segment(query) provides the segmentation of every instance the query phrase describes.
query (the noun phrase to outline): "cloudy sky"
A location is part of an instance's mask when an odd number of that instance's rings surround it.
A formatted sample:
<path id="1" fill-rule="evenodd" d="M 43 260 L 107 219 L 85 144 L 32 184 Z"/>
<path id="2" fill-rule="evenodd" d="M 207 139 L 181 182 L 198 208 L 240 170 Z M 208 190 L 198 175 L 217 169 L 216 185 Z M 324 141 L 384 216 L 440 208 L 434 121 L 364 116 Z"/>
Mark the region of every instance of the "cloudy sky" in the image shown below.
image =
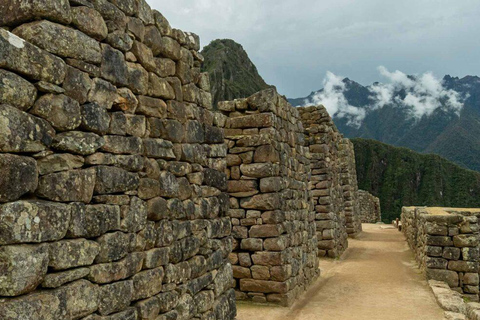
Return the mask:
<path id="1" fill-rule="evenodd" d="M 150 5 L 164 14 L 173 27 L 199 34 L 204 45 L 217 38 L 231 38 L 243 45 L 267 83 L 276 85 L 280 92 L 290 97 L 301 97 L 321 88 L 328 71 L 351 79 L 365 85 L 384 80 L 378 70 L 379 65 L 391 70 L 400 70 L 407 74 L 420 74 L 431 72 L 438 77 L 448 74 L 455 76 L 480 75 L 480 1 L 474 0 L 268 0 L 148 0 Z"/>

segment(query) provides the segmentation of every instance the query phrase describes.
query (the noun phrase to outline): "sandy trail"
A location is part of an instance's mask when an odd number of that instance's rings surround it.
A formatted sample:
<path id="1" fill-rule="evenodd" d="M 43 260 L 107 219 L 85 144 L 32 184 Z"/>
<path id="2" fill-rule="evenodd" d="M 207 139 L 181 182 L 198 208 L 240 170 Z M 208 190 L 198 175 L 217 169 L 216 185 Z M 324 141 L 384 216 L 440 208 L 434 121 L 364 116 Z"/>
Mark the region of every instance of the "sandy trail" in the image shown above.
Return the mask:
<path id="1" fill-rule="evenodd" d="M 383 225 L 363 224 L 364 232 L 355 239 L 349 239 L 349 248 L 340 260 L 321 260 L 320 265 L 322 271 L 321 278 L 290 308 L 239 303 L 237 320 L 372 320 L 443 320 L 443 312 L 437 304 L 422 274 L 416 266 L 413 254 L 406 243 L 403 234 L 394 229 Z"/>

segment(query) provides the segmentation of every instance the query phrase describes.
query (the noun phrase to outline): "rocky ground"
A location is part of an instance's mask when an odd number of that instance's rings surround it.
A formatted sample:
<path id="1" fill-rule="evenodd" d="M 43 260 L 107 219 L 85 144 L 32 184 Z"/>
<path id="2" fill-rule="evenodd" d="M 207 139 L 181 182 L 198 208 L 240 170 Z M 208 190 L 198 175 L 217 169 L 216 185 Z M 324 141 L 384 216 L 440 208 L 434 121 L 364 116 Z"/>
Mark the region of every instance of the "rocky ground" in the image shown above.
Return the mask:
<path id="1" fill-rule="evenodd" d="M 409 249 L 401 233 L 384 225 L 364 224 L 364 231 L 358 238 L 349 240 L 349 247 L 340 260 L 322 260 L 320 266 L 322 270 L 321 278 L 310 289 L 305 295 L 290 308 L 285 308 L 247 304 L 239 304 L 237 320 L 261 319 L 266 320 L 311 320 L 315 319 L 328 320 L 364 320 L 368 319 L 395 320 L 438 320 L 444 317 L 443 310 L 439 307 L 422 274 L 416 266 L 413 254 Z"/>

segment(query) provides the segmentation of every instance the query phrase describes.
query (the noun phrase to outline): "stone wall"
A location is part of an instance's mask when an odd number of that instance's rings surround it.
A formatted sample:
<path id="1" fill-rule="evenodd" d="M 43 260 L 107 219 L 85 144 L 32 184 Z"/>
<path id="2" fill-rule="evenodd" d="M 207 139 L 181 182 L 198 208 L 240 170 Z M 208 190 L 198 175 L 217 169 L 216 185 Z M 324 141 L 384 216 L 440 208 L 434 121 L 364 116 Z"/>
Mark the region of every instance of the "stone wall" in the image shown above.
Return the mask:
<path id="1" fill-rule="evenodd" d="M 293 107 L 273 89 L 267 89 L 245 99 L 219 103 L 219 109 L 225 113 L 225 137 L 228 144 L 227 166 L 228 190 L 230 197 L 230 206 L 229 215 L 232 219 L 234 243 L 233 252 L 230 257 L 237 290 L 237 299 L 277 303 L 288 306 L 318 274 L 317 241 L 315 234 L 314 214 L 308 184 L 310 173 L 310 162 L 298 110 Z"/>
<path id="2" fill-rule="evenodd" d="M 361 223 L 376 223 L 381 221 L 381 213 L 380 200 L 368 192 L 363 190 L 358 190 L 357 194 L 360 210 Z"/>
<path id="3" fill-rule="evenodd" d="M 226 148 L 217 115 L 212 110 L 208 76 L 200 73 L 199 38 L 195 35 L 172 29 L 162 14 L 151 9 L 144 0 L 2 0 L 0 6 L 0 171 L 0 320 L 33 319 L 233 319 L 236 313 L 231 266 L 227 259 L 232 247 L 226 176 Z M 306 171 L 286 191 L 282 205 L 293 209 L 285 217 L 285 231 L 275 224 L 282 214 L 262 212 L 264 221 L 276 221 L 271 226 L 281 234 L 289 234 L 264 243 L 271 253 L 253 255 L 257 265 L 268 265 L 299 258 L 300 263 L 272 267 L 272 276 L 290 281 L 278 282 L 283 294 L 315 273 L 313 242 L 310 238 L 308 200 L 304 190 Z M 309 165 L 293 145 L 287 162 L 300 167 Z M 243 207 L 254 209 L 256 202 L 255 198 L 241 201 Z M 248 211 L 248 218 L 263 219 L 259 211 Z M 290 251 L 274 252 L 288 241 Z M 280 170 L 293 170 L 285 164 Z M 290 200 L 298 195 L 302 200 Z"/>
<path id="4" fill-rule="evenodd" d="M 471 301 L 478 301 L 479 287 L 479 263 L 480 257 L 478 216 L 480 216 L 480 210 L 476 209 L 437 208 L 417 207 L 404 207 L 401 212 L 402 228 L 410 248 L 414 251 L 415 257 L 421 269 L 426 272 L 427 279 L 442 281 L 446 282 L 452 289 L 461 293 Z"/>
<path id="5" fill-rule="evenodd" d="M 317 235 L 318 241 L 318 253 L 320 257 L 327 256 L 333 258 L 339 257 L 345 250 L 348 246 L 344 205 L 343 188 L 341 183 L 340 146 L 343 142 L 343 137 L 337 129 L 327 111 L 323 106 L 298 107 L 305 130 L 306 143 L 309 147 L 311 159 L 311 176 L 309 182 L 309 187 L 312 191 L 312 196 L 314 204 Z"/>
<path id="6" fill-rule="evenodd" d="M 357 197 L 358 189 L 355 160 L 355 157 L 353 143 L 345 137 L 340 144 L 340 151 L 341 183 L 343 188 L 344 206 L 346 221 L 346 225 L 348 236 L 353 237 L 362 231 L 359 202 Z"/>

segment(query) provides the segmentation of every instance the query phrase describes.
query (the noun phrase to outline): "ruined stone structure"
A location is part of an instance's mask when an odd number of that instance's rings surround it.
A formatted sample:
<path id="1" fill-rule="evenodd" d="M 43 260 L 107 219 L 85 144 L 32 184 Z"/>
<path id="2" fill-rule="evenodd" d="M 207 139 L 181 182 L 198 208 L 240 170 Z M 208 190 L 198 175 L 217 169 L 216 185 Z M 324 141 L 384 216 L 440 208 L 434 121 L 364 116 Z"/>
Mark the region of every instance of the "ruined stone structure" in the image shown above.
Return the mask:
<path id="1" fill-rule="evenodd" d="M 322 106 L 298 107 L 305 130 L 306 144 L 309 148 L 311 160 L 311 176 L 309 182 L 314 204 L 317 236 L 318 240 L 318 253 L 320 257 L 327 256 L 333 258 L 339 257 L 345 250 L 348 246 L 345 212 L 344 208 L 345 204 L 343 187 L 341 182 L 342 168 L 340 164 L 340 147 L 343 143 L 343 137 L 338 131 L 326 109 Z"/>
<path id="2" fill-rule="evenodd" d="M 427 279 L 442 281 L 446 282 L 452 289 L 461 293 L 471 301 L 478 301 L 479 297 L 479 243 L 479 229 L 478 218 L 480 214 L 480 209 L 442 208 L 410 207 L 403 207 L 401 216 L 402 228 L 410 248 L 414 251 L 416 259 L 421 269 L 426 272 Z"/>
<path id="3" fill-rule="evenodd" d="M 279 303 L 287 306 L 318 276 L 317 243 L 315 232 L 314 215 L 308 184 L 310 173 L 310 160 L 298 111 L 273 89 L 267 89 L 245 99 L 219 103 L 219 108 L 226 115 L 225 124 L 225 136 L 228 146 L 227 164 L 228 190 L 230 197 L 230 206 L 229 215 L 232 219 L 234 243 L 233 252 L 230 257 L 237 290 L 237 299 Z"/>
<path id="4" fill-rule="evenodd" d="M 362 223 L 376 223 L 381 221 L 381 213 L 380 200 L 368 192 L 363 190 L 358 190 L 357 197 L 358 195 L 358 201 L 360 209 L 360 217 Z"/>
<path id="5" fill-rule="evenodd" d="M 340 145 L 341 182 L 343 189 L 343 196 L 345 201 L 344 206 L 346 221 L 347 232 L 350 237 L 354 237 L 362 230 L 360 214 L 360 209 L 357 197 L 358 188 L 357 181 L 354 150 L 353 143 L 345 137 Z"/>
<path id="6" fill-rule="evenodd" d="M 195 35 L 172 29 L 166 19 L 143 0 L 2 0 L 0 6 L 0 79 L 0 320 L 36 319 L 157 319 L 233 319 L 236 314 L 231 265 L 227 262 L 232 246 L 226 175 L 226 148 L 217 115 L 212 110 L 208 76 L 200 73 L 199 38 Z M 280 266 L 274 275 L 280 279 L 289 273 L 291 281 L 280 283 L 281 288 L 293 288 L 316 271 L 313 246 L 308 221 L 308 196 L 303 190 L 308 172 L 306 168 L 304 174 L 285 191 L 292 199 L 298 196 L 303 200 L 282 201 L 282 205 L 298 205 L 306 206 L 286 217 L 292 250 L 254 258 L 258 265 L 299 259 L 300 263 Z M 306 165 L 299 151 L 287 160 L 296 166 Z M 264 245 L 276 251 L 288 238 L 278 238 Z M 272 212 L 263 215 L 266 222 L 281 218 Z M 254 199 L 241 202 L 244 207 L 256 207 Z M 257 213 L 246 214 L 261 220 Z"/>

